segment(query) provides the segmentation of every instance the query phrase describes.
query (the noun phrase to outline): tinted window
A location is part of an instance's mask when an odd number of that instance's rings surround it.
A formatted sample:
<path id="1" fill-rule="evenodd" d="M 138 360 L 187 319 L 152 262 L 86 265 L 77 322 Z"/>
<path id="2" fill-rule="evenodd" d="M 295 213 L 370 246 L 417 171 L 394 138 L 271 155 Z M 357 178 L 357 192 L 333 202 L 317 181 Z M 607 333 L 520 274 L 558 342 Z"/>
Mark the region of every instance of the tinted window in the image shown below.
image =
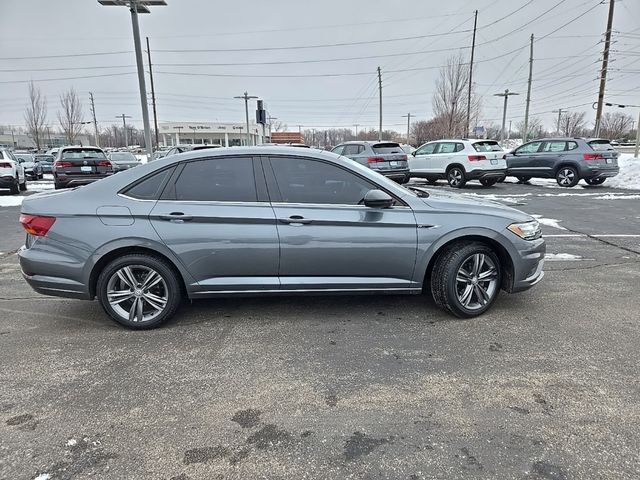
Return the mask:
<path id="1" fill-rule="evenodd" d="M 344 147 L 344 145 L 340 145 L 331 150 L 331 152 L 335 153 L 339 155 L 341 155 L 343 151 Z"/>
<path id="2" fill-rule="evenodd" d="M 473 148 L 478 152 L 496 152 L 503 151 L 499 144 L 495 141 L 482 141 L 473 143 Z"/>
<path id="3" fill-rule="evenodd" d="M 257 201 L 257 196 L 254 177 L 252 160 L 248 158 L 225 158 L 221 159 L 211 159 L 186 163 L 184 168 L 175 184 L 175 199 L 186 201 L 224 201 L 253 202 Z"/>
<path id="4" fill-rule="evenodd" d="M 343 155 L 356 155 L 364 151 L 364 147 L 362 145 L 350 144 L 349 144 L 344 147 Z"/>
<path id="5" fill-rule="evenodd" d="M 566 147 L 566 142 L 564 141 L 548 141 L 544 143 L 543 152 L 558 152 L 565 151 Z"/>
<path id="6" fill-rule="evenodd" d="M 428 143 L 423 145 L 416 150 L 416 155 L 422 155 L 433 154 L 436 146 L 437 146 L 437 143 Z"/>
<path id="7" fill-rule="evenodd" d="M 542 142 L 538 141 L 534 142 L 532 142 L 524 145 L 518 148 L 518 149 L 514 152 L 522 154 L 529 153 L 533 153 L 537 152 Z"/>
<path id="8" fill-rule="evenodd" d="M 438 153 L 443 154 L 452 153 L 457 150 L 456 149 L 456 143 L 448 142 L 443 142 L 439 144 L 439 148 L 437 152 Z"/>
<path id="9" fill-rule="evenodd" d="M 339 167 L 318 161 L 306 159 L 272 158 L 271 163 L 283 202 L 296 203 L 327 204 L 339 204 L 356 205 L 360 203 L 368 191 L 377 187 L 369 182 Z"/>
<path id="10" fill-rule="evenodd" d="M 385 143 L 380 143 L 372 145 L 372 148 L 375 154 L 389 154 L 400 153 L 400 154 L 404 153 L 399 144 L 390 142 Z"/>
<path id="11" fill-rule="evenodd" d="M 172 167 L 153 174 L 145 178 L 126 191 L 125 194 L 133 198 L 151 200 L 159 198 L 163 186 L 165 182 L 174 170 L 174 168 Z"/>
<path id="12" fill-rule="evenodd" d="M 106 157 L 103 151 L 98 149 L 78 148 L 74 149 L 64 150 L 62 153 L 62 159 L 77 159 L 96 158 L 105 159 Z"/>
<path id="13" fill-rule="evenodd" d="M 596 140 L 593 140 L 588 142 L 589 146 L 594 150 L 599 151 L 611 151 L 615 150 L 608 140 L 600 139 Z"/>

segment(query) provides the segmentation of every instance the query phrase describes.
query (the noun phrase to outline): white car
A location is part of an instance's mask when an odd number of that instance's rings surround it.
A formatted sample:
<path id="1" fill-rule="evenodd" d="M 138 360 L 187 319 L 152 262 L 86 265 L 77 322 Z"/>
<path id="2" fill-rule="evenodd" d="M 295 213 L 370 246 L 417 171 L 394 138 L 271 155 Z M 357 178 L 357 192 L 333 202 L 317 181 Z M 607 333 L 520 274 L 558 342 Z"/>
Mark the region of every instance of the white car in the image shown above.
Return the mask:
<path id="1" fill-rule="evenodd" d="M 505 152 L 496 141 L 480 139 L 448 139 L 428 142 L 419 147 L 409 158 L 409 167 L 411 177 L 423 178 L 433 185 L 440 179 L 446 179 L 451 187 L 461 188 L 470 180 L 479 180 L 483 186 L 492 186 L 505 176 L 506 168 Z"/>
<path id="2" fill-rule="evenodd" d="M 11 151 L 4 149 L 0 149 L 0 189 L 10 189 L 12 194 L 16 194 L 27 189 L 27 184 L 24 169 L 20 163 L 17 160 Z"/>

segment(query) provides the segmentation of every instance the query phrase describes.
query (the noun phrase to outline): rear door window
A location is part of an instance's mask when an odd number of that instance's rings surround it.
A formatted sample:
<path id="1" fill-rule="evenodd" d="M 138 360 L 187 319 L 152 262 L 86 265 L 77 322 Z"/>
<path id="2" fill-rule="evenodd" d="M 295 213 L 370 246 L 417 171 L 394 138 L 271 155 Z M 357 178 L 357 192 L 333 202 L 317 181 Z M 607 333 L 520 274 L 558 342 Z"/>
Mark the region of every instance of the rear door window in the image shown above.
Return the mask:
<path id="1" fill-rule="evenodd" d="M 566 150 L 566 143 L 568 142 L 562 141 L 545 141 L 543 147 L 542 152 L 561 152 Z"/>
<path id="2" fill-rule="evenodd" d="M 436 153 L 441 154 L 445 154 L 454 153 L 456 150 L 456 145 L 458 144 L 451 142 L 441 142 L 440 144 L 439 142 L 439 147 Z"/>
<path id="3" fill-rule="evenodd" d="M 382 143 L 372 144 L 372 148 L 375 154 L 403 154 L 404 152 L 398 143 Z"/>
<path id="4" fill-rule="evenodd" d="M 501 146 L 495 141 L 482 141 L 480 142 L 476 142 L 472 144 L 474 149 L 478 152 L 499 152 L 503 151 Z"/>
<path id="5" fill-rule="evenodd" d="M 357 155 L 363 152 L 365 148 L 361 145 L 353 144 L 349 144 L 344 147 L 343 155 Z"/>
<path id="6" fill-rule="evenodd" d="M 210 201 L 233 202 L 257 202 L 257 195 L 252 158 L 220 158 L 195 161 L 186 163 L 175 184 L 175 200 L 182 201 Z"/>

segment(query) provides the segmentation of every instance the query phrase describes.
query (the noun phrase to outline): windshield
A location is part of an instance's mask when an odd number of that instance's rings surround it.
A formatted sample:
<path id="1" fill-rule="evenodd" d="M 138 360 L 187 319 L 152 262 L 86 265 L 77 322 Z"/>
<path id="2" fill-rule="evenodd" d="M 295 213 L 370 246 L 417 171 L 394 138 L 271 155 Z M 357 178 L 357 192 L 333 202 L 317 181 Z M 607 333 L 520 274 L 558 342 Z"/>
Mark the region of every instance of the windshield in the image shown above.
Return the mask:
<path id="1" fill-rule="evenodd" d="M 33 156 L 30 154 L 14 154 L 15 157 L 26 162 L 33 162 L 34 160 Z"/>
<path id="2" fill-rule="evenodd" d="M 78 159 L 93 158 L 106 159 L 105 153 L 101 150 L 95 149 L 78 148 L 74 149 L 64 150 L 62 154 L 62 159 Z"/>

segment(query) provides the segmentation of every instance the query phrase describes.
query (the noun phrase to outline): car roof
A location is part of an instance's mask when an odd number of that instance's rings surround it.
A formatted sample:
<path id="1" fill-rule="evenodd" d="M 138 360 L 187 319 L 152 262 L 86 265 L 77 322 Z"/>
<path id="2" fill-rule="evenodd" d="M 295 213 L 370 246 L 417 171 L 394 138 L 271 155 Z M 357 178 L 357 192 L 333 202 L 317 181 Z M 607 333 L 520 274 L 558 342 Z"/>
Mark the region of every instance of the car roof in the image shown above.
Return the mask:
<path id="1" fill-rule="evenodd" d="M 354 140 L 350 141 L 340 142 L 341 145 L 346 144 L 363 144 L 372 145 L 384 143 L 389 143 L 399 145 L 401 145 L 397 142 L 388 140 L 377 141 L 363 140 L 365 141 Z"/>
<path id="2" fill-rule="evenodd" d="M 69 146 L 61 147 L 60 150 L 79 149 L 88 149 L 103 150 L 99 147 L 89 145 L 85 146 L 75 145 L 77 146 Z"/>

